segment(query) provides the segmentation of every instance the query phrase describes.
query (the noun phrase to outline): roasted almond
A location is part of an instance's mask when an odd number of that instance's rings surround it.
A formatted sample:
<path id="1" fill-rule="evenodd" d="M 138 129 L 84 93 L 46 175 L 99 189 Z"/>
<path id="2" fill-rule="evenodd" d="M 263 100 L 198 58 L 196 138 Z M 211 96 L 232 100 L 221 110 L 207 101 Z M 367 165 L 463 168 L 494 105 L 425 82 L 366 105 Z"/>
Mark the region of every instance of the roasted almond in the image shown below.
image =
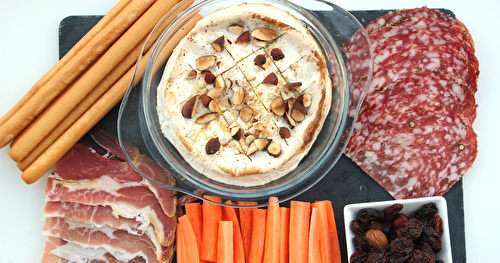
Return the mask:
<path id="1" fill-rule="evenodd" d="M 285 104 L 284 100 L 280 97 L 275 97 L 277 98 L 274 98 L 271 104 L 271 110 L 277 115 L 282 117 L 285 112 Z"/>
<path id="2" fill-rule="evenodd" d="M 300 122 L 304 120 L 307 113 L 307 109 L 299 102 L 296 100 L 291 111 L 291 116 L 296 122 Z"/>
<path id="3" fill-rule="evenodd" d="M 228 89 L 232 88 L 233 83 L 231 79 L 227 78 L 225 80 L 226 89 L 227 87 Z"/>
<path id="4" fill-rule="evenodd" d="M 286 127 L 280 127 L 279 132 L 280 137 L 283 139 L 285 139 L 290 138 L 291 134 L 290 130 Z"/>
<path id="5" fill-rule="evenodd" d="M 284 58 L 285 56 L 281 50 L 282 49 L 277 48 L 273 48 L 270 53 L 272 58 L 273 58 L 274 61 L 278 61 Z"/>
<path id="6" fill-rule="evenodd" d="M 264 41 L 254 38 L 252 42 L 252 45 L 256 47 L 263 48 L 267 46 L 267 42 L 265 41 Z"/>
<path id="7" fill-rule="evenodd" d="M 258 149 L 256 145 L 254 145 L 256 144 L 252 142 L 249 146 L 247 150 L 247 153 L 246 153 L 248 156 L 253 155 L 256 151 L 257 153 Z"/>
<path id="8" fill-rule="evenodd" d="M 252 119 L 253 115 L 253 109 L 248 106 L 245 106 L 240 110 L 239 115 L 240 119 L 245 122 L 249 122 Z"/>
<path id="9" fill-rule="evenodd" d="M 285 84 L 283 87 L 286 92 L 292 92 L 296 90 L 297 89 L 302 86 L 302 82 L 292 82 Z"/>
<path id="10" fill-rule="evenodd" d="M 218 88 L 214 87 L 210 89 L 207 93 L 208 96 L 213 100 L 215 100 L 219 98 L 222 93 L 223 89 L 224 88 Z"/>
<path id="11" fill-rule="evenodd" d="M 203 73 L 205 82 L 208 84 L 212 84 L 214 83 L 216 78 L 214 74 L 209 71 L 204 71 Z"/>
<path id="12" fill-rule="evenodd" d="M 240 35 L 239 36 L 236 40 L 237 45 L 238 44 L 242 44 L 249 43 L 251 39 L 251 36 L 249 31 L 246 31 L 244 32 Z"/>
<path id="13" fill-rule="evenodd" d="M 275 31 L 268 28 L 259 28 L 254 30 L 253 30 L 251 34 L 253 37 L 263 41 L 267 41 L 268 42 L 273 40 L 276 39 L 277 35 L 277 34 Z"/>
<path id="14" fill-rule="evenodd" d="M 234 24 L 230 25 L 227 29 L 228 31 L 237 35 L 240 35 L 243 31 L 244 27 L 238 24 Z"/>
<path id="15" fill-rule="evenodd" d="M 197 77 L 197 71 L 193 69 L 186 75 L 186 79 L 193 79 Z"/>
<path id="16" fill-rule="evenodd" d="M 232 127 L 230 131 L 232 138 L 238 141 L 241 139 L 242 135 L 242 131 L 240 127 Z"/>
<path id="17" fill-rule="evenodd" d="M 310 107 L 312 100 L 312 96 L 310 94 L 306 93 L 299 95 L 299 98 L 298 96 L 297 101 L 303 105 L 303 106 L 307 108 Z"/>
<path id="18" fill-rule="evenodd" d="M 293 129 L 296 125 L 295 121 L 294 120 L 290 115 L 288 112 L 285 112 L 284 116 L 286 121 L 291 128 Z"/>
<path id="19" fill-rule="evenodd" d="M 192 118 L 194 115 L 199 98 L 199 95 L 195 95 L 186 101 L 186 102 L 182 108 L 181 113 L 183 117 L 188 118 Z"/>
<path id="20" fill-rule="evenodd" d="M 206 153 L 206 154 L 211 155 L 215 154 L 220 149 L 221 145 L 218 137 L 216 137 L 211 139 L 210 139 L 207 143 L 205 147 Z"/>
<path id="21" fill-rule="evenodd" d="M 273 72 L 271 73 L 267 76 L 266 76 L 262 82 L 262 84 L 275 85 L 279 84 L 278 83 L 278 79 L 277 75 Z"/>
<path id="22" fill-rule="evenodd" d="M 210 102 L 213 100 L 208 96 L 209 95 L 203 94 L 201 96 L 200 94 L 200 99 L 202 104 L 204 107 L 208 107 Z"/>
<path id="23" fill-rule="evenodd" d="M 255 140 L 254 139 L 253 144 L 255 144 L 258 149 L 259 150 L 263 150 L 268 146 L 271 141 L 270 139 L 264 138 L 259 138 Z"/>
<path id="24" fill-rule="evenodd" d="M 203 115 L 197 118 L 195 122 L 198 124 L 204 124 L 209 122 L 213 120 L 217 117 L 218 114 L 213 112 L 208 113 L 204 114 Z"/>
<path id="25" fill-rule="evenodd" d="M 214 102 L 216 101 L 211 100 L 209 103 L 208 107 L 211 112 L 218 112 L 218 108 L 216 103 Z"/>
<path id="26" fill-rule="evenodd" d="M 248 135 L 245 139 L 245 143 L 248 145 L 250 145 L 253 141 L 257 139 L 257 138 L 259 138 L 254 135 Z"/>
<path id="27" fill-rule="evenodd" d="M 265 55 L 264 54 L 261 54 L 257 55 L 254 59 L 254 64 L 260 67 L 266 63 L 267 59 Z"/>
<path id="28" fill-rule="evenodd" d="M 291 111 L 293 107 L 294 101 L 295 103 L 295 98 L 291 97 L 292 98 L 287 99 L 285 103 L 285 112 L 287 112 L 290 116 L 291 112 Z"/>
<path id="29" fill-rule="evenodd" d="M 214 87 L 217 88 L 224 88 L 225 86 L 225 81 L 221 75 L 219 75 L 215 78 Z"/>
<path id="30" fill-rule="evenodd" d="M 224 48 L 225 38 L 226 37 L 222 36 L 218 38 L 213 42 L 212 41 L 211 45 L 216 51 L 220 52 Z"/>
<path id="31" fill-rule="evenodd" d="M 271 141 L 273 142 L 270 142 L 267 148 L 267 150 L 268 154 L 274 157 L 279 157 L 281 153 L 281 147 L 279 143 L 275 141 Z"/>
<path id="32" fill-rule="evenodd" d="M 239 86 L 235 86 L 233 90 L 232 101 L 233 104 L 235 105 L 239 105 L 243 103 L 245 96 L 244 89 Z"/>
<path id="33" fill-rule="evenodd" d="M 388 241 L 386 235 L 381 231 L 377 229 L 371 229 L 366 232 L 364 236 L 365 240 L 369 243 L 371 247 L 376 248 L 387 248 L 388 246 Z"/>
<path id="34" fill-rule="evenodd" d="M 214 65 L 216 60 L 216 56 L 212 55 L 208 55 L 200 57 L 196 61 L 197 69 L 202 71 L 208 69 Z"/>

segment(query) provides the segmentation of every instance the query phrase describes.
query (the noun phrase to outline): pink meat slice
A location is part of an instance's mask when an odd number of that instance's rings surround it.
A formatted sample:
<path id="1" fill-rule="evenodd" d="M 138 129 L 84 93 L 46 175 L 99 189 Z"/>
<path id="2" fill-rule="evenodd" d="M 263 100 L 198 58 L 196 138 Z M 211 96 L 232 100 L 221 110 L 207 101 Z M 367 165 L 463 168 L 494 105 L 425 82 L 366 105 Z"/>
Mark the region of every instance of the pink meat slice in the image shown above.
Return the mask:
<path id="1" fill-rule="evenodd" d="M 354 134 L 349 142 L 345 154 L 386 190 L 396 199 L 402 199 L 442 195 L 450 189 L 472 165 L 477 155 L 477 137 L 471 126 L 464 124 L 463 118 L 457 114 L 442 107 L 420 105 L 413 108 L 402 107 L 395 112 L 387 114 L 368 124 Z"/>
<path id="2" fill-rule="evenodd" d="M 97 227 L 90 225 L 61 218 L 47 218 L 41 233 L 47 236 L 59 238 L 69 243 L 78 245 L 84 248 L 103 249 L 107 251 L 112 255 L 122 258 L 126 257 L 130 260 L 137 260 L 136 258 L 141 257 L 149 262 L 170 262 L 173 254 L 173 246 L 164 247 L 163 251 L 155 252 L 155 247 L 151 240 L 145 235 L 134 235 L 122 230 L 119 230 L 105 226 L 101 227 Z"/>

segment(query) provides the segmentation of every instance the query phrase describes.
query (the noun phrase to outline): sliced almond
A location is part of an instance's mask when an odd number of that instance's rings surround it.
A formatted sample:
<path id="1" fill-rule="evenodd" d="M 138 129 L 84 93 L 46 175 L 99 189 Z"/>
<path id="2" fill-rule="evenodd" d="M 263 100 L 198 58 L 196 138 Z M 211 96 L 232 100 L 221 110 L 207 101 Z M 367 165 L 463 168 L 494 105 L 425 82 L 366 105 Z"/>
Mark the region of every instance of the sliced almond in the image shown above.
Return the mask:
<path id="1" fill-rule="evenodd" d="M 282 117 L 285 112 L 285 104 L 284 100 L 280 97 L 275 97 L 277 98 L 274 98 L 271 104 L 271 110 L 277 115 Z"/>
<path id="2" fill-rule="evenodd" d="M 214 87 L 210 89 L 207 93 L 208 96 L 213 100 L 215 100 L 219 98 L 222 93 L 223 89 L 224 88 L 218 88 Z"/>
<path id="3" fill-rule="evenodd" d="M 251 143 L 247 150 L 247 153 L 246 153 L 248 156 L 253 155 L 256 151 L 257 153 L 258 149 L 257 146 L 253 143 Z"/>
<path id="4" fill-rule="evenodd" d="M 244 89 L 239 86 L 235 86 L 234 90 L 233 88 L 232 103 L 235 105 L 239 105 L 243 103 L 245 96 Z"/>
<path id="5" fill-rule="evenodd" d="M 278 79 L 277 75 L 273 72 L 271 73 L 267 76 L 266 76 L 262 82 L 262 84 L 275 85 L 279 84 L 278 83 Z"/>
<path id="6" fill-rule="evenodd" d="M 283 87 L 286 92 L 292 92 L 296 90 L 297 89 L 302 86 L 302 82 L 292 82 L 285 84 Z"/>
<path id="7" fill-rule="evenodd" d="M 201 95 L 200 96 L 200 100 L 202 104 L 204 107 L 208 107 L 210 102 L 213 100 L 208 96 L 209 95 L 203 94 Z"/>
<path id="8" fill-rule="evenodd" d="M 248 106 L 245 106 L 240 110 L 239 115 L 240 119 L 245 122 L 249 122 L 252 119 L 253 115 L 253 109 Z"/>
<path id="9" fill-rule="evenodd" d="M 295 128 L 296 124 L 294 120 L 290 115 L 288 112 L 285 112 L 284 116 L 286 121 L 290 127 L 290 128 L 294 129 L 292 128 Z"/>
<path id="10" fill-rule="evenodd" d="M 268 59 L 267 58 L 266 63 L 263 64 L 262 67 L 264 70 L 268 68 L 272 63 L 273 62 L 269 59 Z"/>
<path id="11" fill-rule="evenodd" d="M 233 83 L 231 79 L 227 78 L 225 80 L 226 89 L 227 87 L 228 89 L 232 88 Z"/>
<path id="12" fill-rule="evenodd" d="M 230 131 L 232 138 L 238 141 L 241 139 L 242 135 L 242 131 L 240 127 L 232 127 Z"/>
<path id="13" fill-rule="evenodd" d="M 260 28 L 253 30 L 251 34 L 253 37 L 258 39 L 262 41 L 266 41 L 268 42 L 273 40 L 276 39 L 277 35 L 277 34 L 275 31 L 268 28 Z"/>
<path id="14" fill-rule="evenodd" d="M 243 31 L 244 27 L 238 24 L 234 24 L 230 25 L 227 29 L 228 31 L 237 35 L 240 35 Z"/>
<path id="15" fill-rule="evenodd" d="M 310 107 L 310 106 L 312 102 L 312 97 L 309 93 L 305 93 L 298 96 L 297 101 L 303 105 L 303 106 L 307 108 Z"/>
<path id="16" fill-rule="evenodd" d="M 274 61 L 278 61 L 284 58 L 285 56 L 281 50 L 282 49 L 277 48 L 273 48 L 270 53 L 272 58 L 273 58 Z"/>
<path id="17" fill-rule="evenodd" d="M 204 124 L 209 122 L 213 120 L 217 117 L 218 114 L 213 112 L 208 113 L 204 114 L 203 115 L 197 118 L 195 122 L 198 124 Z"/>
<path id="18" fill-rule="evenodd" d="M 214 87 L 217 88 L 224 88 L 225 86 L 225 82 L 222 76 L 220 75 L 215 78 L 215 80 Z"/>
<path id="19" fill-rule="evenodd" d="M 198 70 L 202 70 L 200 71 L 206 70 L 213 66 L 214 65 L 216 60 L 216 56 L 212 55 L 205 55 L 207 56 L 203 56 L 197 59 L 196 62 Z"/>
<path id="20" fill-rule="evenodd" d="M 186 75 L 186 79 L 193 79 L 197 77 L 197 71 L 193 69 Z"/>
<path id="21" fill-rule="evenodd" d="M 221 145 L 218 137 L 217 137 L 210 139 L 207 143 L 205 147 L 206 154 L 211 155 L 215 154 L 220 149 Z"/>
<path id="22" fill-rule="evenodd" d="M 263 48 L 267 46 L 267 42 L 265 41 L 264 41 L 254 38 L 252 42 L 252 45 L 256 47 Z"/>
<path id="23" fill-rule="evenodd" d="M 213 42 L 212 41 L 211 45 L 216 51 L 220 52 L 224 48 L 225 38 L 226 37 L 222 36 L 218 38 Z"/>
<path id="24" fill-rule="evenodd" d="M 267 150 L 268 154 L 274 157 L 279 157 L 281 153 L 281 147 L 279 143 L 275 141 L 273 141 L 268 145 Z"/>
<path id="25" fill-rule="evenodd" d="M 285 113 L 286 111 L 289 115 L 291 114 L 291 110 L 293 107 L 294 101 L 295 103 L 295 98 L 291 97 L 292 98 L 287 99 L 285 105 Z"/>
<path id="26" fill-rule="evenodd" d="M 208 105 L 209 110 L 212 112 L 218 112 L 218 108 L 216 103 L 214 102 L 216 101 L 211 100 Z"/>
<path id="27" fill-rule="evenodd" d="M 291 133 L 289 129 L 286 127 L 280 127 L 279 132 L 280 137 L 283 139 L 287 139 L 291 137 Z"/>
<path id="28" fill-rule="evenodd" d="M 188 118 L 192 118 L 194 115 L 199 98 L 199 95 L 195 95 L 186 101 L 186 102 L 182 108 L 181 113 L 183 117 Z"/>
<path id="29" fill-rule="evenodd" d="M 253 144 L 255 144 L 258 149 L 259 150 L 263 150 L 268 146 L 271 141 L 270 139 L 264 138 L 259 138 L 255 140 L 254 139 Z"/>
<path id="30" fill-rule="evenodd" d="M 250 145 L 253 141 L 257 139 L 257 138 L 259 138 L 254 135 L 250 135 L 245 138 L 245 143 L 248 145 Z"/>
<path id="31" fill-rule="evenodd" d="M 307 113 L 307 110 L 300 102 L 296 101 L 295 102 L 291 111 L 291 116 L 296 122 L 300 122 L 304 120 Z"/>
<path id="32" fill-rule="evenodd" d="M 236 40 L 237 45 L 238 44 L 242 44 L 249 43 L 251 39 L 251 36 L 249 31 L 246 31 L 244 32 L 240 35 L 239 36 Z"/>

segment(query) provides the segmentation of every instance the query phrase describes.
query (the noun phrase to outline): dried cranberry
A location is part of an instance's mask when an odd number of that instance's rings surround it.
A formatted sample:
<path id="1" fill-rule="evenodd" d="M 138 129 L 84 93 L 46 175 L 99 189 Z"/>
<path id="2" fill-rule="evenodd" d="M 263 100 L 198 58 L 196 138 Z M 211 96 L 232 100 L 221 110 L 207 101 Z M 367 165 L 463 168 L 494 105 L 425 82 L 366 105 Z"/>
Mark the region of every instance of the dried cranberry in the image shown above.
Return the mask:
<path id="1" fill-rule="evenodd" d="M 382 220 L 384 217 L 383 212 L 373 208 L 366 208 L 358 211 L 357 216 L 357 221 L 363 224 L 365 224 L 372 221 Z"/>
<path id="2" fill-rule="evenodd" d="M 400 213 L 403 208 L 403 205 L 399 203 L 396 203 L 387 208 L 383 211 L 385 219 L 389 221 L 392 221 L 397 214 Z"/>
<path id="3" fill-rule="evenodd" d="M 414 217 L 418 219 L 422 219 L 430 216 L 436 214 L 438 210 L 437 205 L 433 202 L 432 202 L 422 206 L 421 208 L 414 213 Z"/>
<path id="4" fill-rule="evenodd" d="M 413 241 L 409 239 L 405 238 L 395 238 L 390 244 L 390 249 L 391 253 L 392 253 L 399 256 L 404 256 L 408 254 L 413 250 L 414 246 Z"/>
<path id="5" fill-rule="evenodd" d="M 421 235 L 423 228 L 423 224 L 418 220 L 414 218 L 410 218 L 410 219 L 406 221 L 396 230 L 397 234 L 398 237 L 407 238 L 413 240 L 417 239 Z"/>
<path id="6" fill-rule="evenodd" d="M 367 254 L 364 252 L 354 252 L 350 257 L 350 263 L 366 263 L 367 261 Z"/>
<path id="7" fill-rule="evenodd" d="M 434 215 L 429 217 L 427 222 L 427 226 L 433 227 L 435 231 L 440 235 L 442 235 L 443 231 L 443 222 L 441 218 L 438 214 L 434 214 Z"/>
<path id="8" fill-rule="evenodd" d="M 423 234 L 423 241 L 424 241 L 429 244 L 434 252 L 435 253 L 437 253 L 441 251 L 442 247 L 442 241 L 439 234 L 431 227 L 427 226 L 423 228 L 422 236 Z"/>

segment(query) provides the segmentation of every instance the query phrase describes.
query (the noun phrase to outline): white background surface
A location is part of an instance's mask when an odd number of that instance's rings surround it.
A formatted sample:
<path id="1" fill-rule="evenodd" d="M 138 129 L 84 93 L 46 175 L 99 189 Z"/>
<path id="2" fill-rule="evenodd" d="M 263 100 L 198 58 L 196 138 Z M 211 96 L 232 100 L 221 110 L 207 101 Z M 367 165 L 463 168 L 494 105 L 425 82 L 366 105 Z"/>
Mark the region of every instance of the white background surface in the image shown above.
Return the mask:
<path id="1" fill-rule="evenodd" d="M 464 190 L 467 262 L 497 262 L 500 231 L 499 223 L 500 179 L 498 166 L 500 165 L 500 87 L 498 79 L 500 75 L 500 43 L 498 20 L 500 13 L 500 1 L 492 0 L 461 1 L 451 0 L 424 0 L 402 1 L 376 0 L 339 0 L 333 2 L 348 10 L 367 10 L 409 8 L 425 6 L 450 9 L 469 29 L 476 43 L 476 55 L 479 60 L 481 70 L 476 98 L 479 105 L 477 118 L 473 126 L 478 135 L 479 153 L 474 165 L 464 177 Z M 39 1 L 18 0 L 14 1 L 0 0 L 0 116 L 4 115 L 28 90 L 37 80 L 58 61 L 58 27 L 61 20 L 70 15 L 103 15 L 116 4 L 119 0 L 57 0 Z M 0 239 L 0 263 L 9 262 L 39 262 L 43 251 L 45 238 L 41 236 L 42 222 L 44 178 L 31 185 L 26 185 L 20 178 L 21 173 L 8 155 L 9 147 L 4 147 L 0 152 Z"/>

